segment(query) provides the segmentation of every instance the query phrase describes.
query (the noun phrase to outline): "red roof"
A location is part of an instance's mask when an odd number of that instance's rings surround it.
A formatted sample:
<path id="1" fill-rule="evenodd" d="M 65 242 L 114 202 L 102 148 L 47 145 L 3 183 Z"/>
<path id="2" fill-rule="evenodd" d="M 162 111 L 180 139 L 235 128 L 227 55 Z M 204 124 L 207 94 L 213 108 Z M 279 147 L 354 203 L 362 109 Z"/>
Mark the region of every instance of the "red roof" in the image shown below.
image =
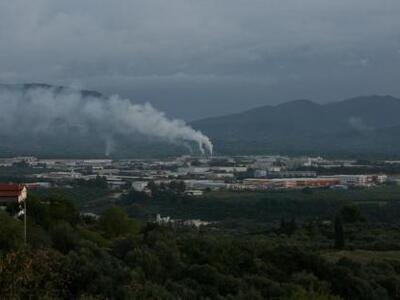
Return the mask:
<path id="1" fill-rule="evenodd" d="M 17 198 L 21 193 L 25 186 L 24 185 L 12 184 L 0 184 L 0 198 L 2 197 L 6 198 L 15 197 Z"/>

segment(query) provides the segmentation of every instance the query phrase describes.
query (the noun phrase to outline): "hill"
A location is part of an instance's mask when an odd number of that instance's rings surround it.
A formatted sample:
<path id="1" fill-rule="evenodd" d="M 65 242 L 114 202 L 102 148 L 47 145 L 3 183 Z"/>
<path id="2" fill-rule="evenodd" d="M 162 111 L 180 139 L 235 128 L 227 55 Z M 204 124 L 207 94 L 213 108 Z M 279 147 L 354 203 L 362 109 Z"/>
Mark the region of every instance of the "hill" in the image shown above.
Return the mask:
<path id="1" fill-rule="evenodd" d="M 0 92 L 9 91 L 13 91 L 26 92 L 33 89 L 39 89 L 37 88 L 47 89 L 51 89 L 55 91 L 57 93 L 62 93 L 62 92 L 66 93 L 70 92 L 71 93 L 78 93 L 82 95 L 82 97 L 95 97 L 102 98 L 103 96 L 102 94 L 96 91 L 90 90 L 80 90 L 68 87 L 60 86 L 56 86 L 43 83 L 27 83 L 23 84 L 0 84 Z"/>
<path id="2" fill-rule="evenodd" d="M 400 131 L 400 99 L 389 96 L 366 96 L 322 105 L 308 100 L 297 100 L 274 106 L 266 106 L 260 107 L 240 113 L 196 121 L 191 124 L 194 128 L 199 129 L 213 140 L 217 152 L 227 154 L 261 154 L 270 153 L 293 154 L 328 154 L 333 155 L 382 157 L 387 156 L 398 156 L 400 147 L 399 135 Z"/>
<path id="3" fill-rule="evenodd" d="M 190 123 L 192 127 L 200 130 L 211 138 L 215 146 L 216 154 L 278 154 L 297 155 L 308 154 L 371 158 L 382 157 L 400 157 L 400 118 L 400 99 L 389 96 L 365 96 L 322 105 L 308 100 L 297 100 L 274 106 L 267 105 L 240 113 L 200 120 Z M 124 131 L 112 132 L 112 138 L 106 133 L 110 126 L 122 127 L 114 124 L 112 118 L 104 118 L 95 125 L 89 121 L 75 120 L 75 111 L 66 118 L 64 114 L 57 112 L 47 105 L 45 111 L 31 111 L 25 103 L 32 103 L 32 90 L 50 90 L 61 101 L 66 103 L 60 107 L 70 108 L 78 93 L 82 106 L 93 98 L 99 99 L 99 104 L 111 99 L 95 91 L 77 90 L 71 88 L 41 84 L 0 85 L 1 106 L 10 108 L 17 101 L 20 106 L 17 110 L 7 109 L 11 111 L 18 111 L 19 116 L 0 115 L 2 127 L 0 131 L 0 156 L 33 155 L 44 157 L 103 157 L 112 149 L 112 157 L 155 157 L 188 154 L 188 144 L 170 143 L 168 139 L 152 138 L 142 134 L 125 134 Z M 38 102 L 47 96 L 33 94 Z M 14 94 L 20 97 L 18 101 L 9 96 Z M 45 123 L 45 128 L 37 125 Z M 54 117 L 55 113 L 63 117 Z M 119 113 L 113 116 L 118 119 Z M 18 125 L 14 126 L 17 117 Z M 49 114 L 53 114 L 48 122 Z"/>

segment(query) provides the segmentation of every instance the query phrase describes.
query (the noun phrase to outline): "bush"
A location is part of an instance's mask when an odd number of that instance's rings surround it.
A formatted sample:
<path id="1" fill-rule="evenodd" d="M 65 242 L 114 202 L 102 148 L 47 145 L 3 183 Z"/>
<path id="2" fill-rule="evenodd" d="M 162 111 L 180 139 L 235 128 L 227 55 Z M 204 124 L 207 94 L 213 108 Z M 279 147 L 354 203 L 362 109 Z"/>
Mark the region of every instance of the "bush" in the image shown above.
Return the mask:
<path id="1" fill-rule="evenodd" d="M 54 248 L 64 253 L 68 253 L 71 250 L 75 249 L 79 241 L 79 237 L 77 233 L 70 224 L 64 221 L 60 221 L 60 222 L 54 225 L 51 229 L 51 237 Z"/>
<path id="2" fill-rule="evenodd" d="M 22 222 L 18 220 L 13 218 L 6 213 L 0 210 L 0 250 L 7 251 L 17 248 L 22 245 L 24 241 L 23 238 L 23 232 L 24 230 Z"/>
<path id="3" fill-rule="evenodd" d="M 106 210 L 103 214 L 100 219 L 100 226 L 105 236 L 109 238 L 113 238 L 131 234 L 139 232 L 139 224 L 135 221 L 129 218 L 127 214 L 123 209 L 117 207 L 113 207 Z"/>

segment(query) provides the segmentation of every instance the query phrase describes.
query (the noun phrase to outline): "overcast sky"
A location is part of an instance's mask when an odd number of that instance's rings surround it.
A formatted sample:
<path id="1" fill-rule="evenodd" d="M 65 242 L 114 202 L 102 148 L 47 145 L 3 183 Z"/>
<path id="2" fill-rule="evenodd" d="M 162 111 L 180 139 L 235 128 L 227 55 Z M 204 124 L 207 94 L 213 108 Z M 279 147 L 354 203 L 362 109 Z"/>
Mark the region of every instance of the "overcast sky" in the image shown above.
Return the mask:
<path id="1" fill-rule="evenodd" d="M 365 94 L 389 94 L 400 97 L 400 0 L 161 0 L 64 0 L 0 0 L 0 83 L 44 82 L 98 90 L 107 94 L 117 93 L 131 98 L 137 102 L 150 102 L 170 115 L 190 119 L 233 112 L 265 104 L 274 104 L 304 97 L 321 103 Z"/>

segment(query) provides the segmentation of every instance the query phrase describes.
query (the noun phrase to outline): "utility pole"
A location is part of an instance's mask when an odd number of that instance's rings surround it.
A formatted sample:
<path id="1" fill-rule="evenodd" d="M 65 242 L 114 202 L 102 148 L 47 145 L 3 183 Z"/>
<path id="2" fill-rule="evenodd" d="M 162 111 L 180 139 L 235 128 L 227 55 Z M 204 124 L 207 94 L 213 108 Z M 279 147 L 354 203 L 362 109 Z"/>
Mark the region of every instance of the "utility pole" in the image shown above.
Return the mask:
<path id="1" fill-rule="evenodd" d="M 27 243 L 27 215 L 26 202 L 26 198 L 24 201 L 24 240 L 26 246 Z"/>

